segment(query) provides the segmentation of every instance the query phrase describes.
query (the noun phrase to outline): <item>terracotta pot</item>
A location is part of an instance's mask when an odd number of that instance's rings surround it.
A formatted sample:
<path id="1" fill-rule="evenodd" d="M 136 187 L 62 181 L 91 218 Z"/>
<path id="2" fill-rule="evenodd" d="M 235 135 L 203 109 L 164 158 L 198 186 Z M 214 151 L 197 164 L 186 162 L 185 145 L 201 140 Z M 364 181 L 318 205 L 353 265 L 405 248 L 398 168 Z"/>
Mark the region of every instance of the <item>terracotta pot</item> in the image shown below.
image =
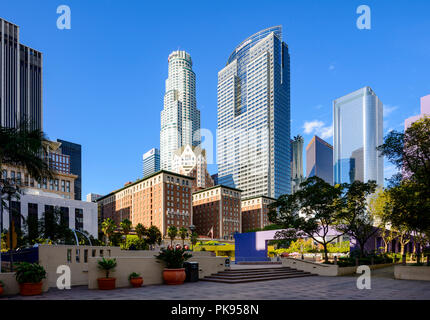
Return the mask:
<path id="1" fill-rule="evenodd" d="M 22 296 L 26 296 L 41 295 L 42 293 L 42 287 L 43 283 L 41 282 L 39 283 L 23 283 L 19 284 L 20 288 L 20 293 Z"/>
<path id="2" fill-rule="evenodd" d="M 117 278 L 97 278 L 99 290 L 111 290 L 115 289 L 116 279 Z"/>
<path id="3" fill-rule="evenodd" d="M 137 288 L 142 286 L 143 282 L 143 278 L 142 277 L 138 277 L 136 278 L 132 278 L 131 277 L 130 282 L 134 288 Z"/>
<path id="4" fill-rule="evenodd" d="M 164 269 L 163 274 L 163 278 L 166 284 L 171 285 L 178 285 L 183 284 L 186 277 L 185 268 L 182 268 L 178 269 Z"/>

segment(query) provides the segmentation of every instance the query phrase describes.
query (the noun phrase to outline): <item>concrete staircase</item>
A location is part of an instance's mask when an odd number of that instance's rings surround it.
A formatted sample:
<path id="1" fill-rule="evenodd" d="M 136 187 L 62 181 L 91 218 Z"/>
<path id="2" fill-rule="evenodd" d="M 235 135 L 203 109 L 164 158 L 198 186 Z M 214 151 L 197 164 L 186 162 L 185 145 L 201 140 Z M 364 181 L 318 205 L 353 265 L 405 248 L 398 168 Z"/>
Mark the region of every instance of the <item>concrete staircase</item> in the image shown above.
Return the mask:
<path id="1" fill-rule="evenodd" d="M 204 281 L 208 281 L 226 283 L 239 283 L 274 280 L 302 277 L 312 276 L 316 276 L 310 273 L 287 267 L 275 267 L 273 268 L 256 268 L 228 270 L 223 271 L 213 274 L 202 279 L 199 280 Z"/>

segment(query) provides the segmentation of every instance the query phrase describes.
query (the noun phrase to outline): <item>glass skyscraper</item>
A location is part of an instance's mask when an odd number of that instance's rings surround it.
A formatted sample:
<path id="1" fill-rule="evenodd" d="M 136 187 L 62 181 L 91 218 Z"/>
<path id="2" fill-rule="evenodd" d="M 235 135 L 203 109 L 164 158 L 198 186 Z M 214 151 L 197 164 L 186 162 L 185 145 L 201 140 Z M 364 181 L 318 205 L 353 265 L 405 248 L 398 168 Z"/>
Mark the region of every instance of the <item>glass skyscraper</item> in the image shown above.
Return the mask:
<path id="1" fill-rule="evenodd" d="M 164 108 L 161 113 L 160 149 L 161 169 L 172 170 L 173 164 L 173 153 L 181 147 L 186 145 L 199 146 L 201 141 L 200 134 L 200 112 L 197 108 L 196 101 L 196 76 L 192 69 L 192 62 L 191 57 L 186 51 L 174 51 L 169 55 L 168 62 L 168 78 L 166 81 L 166 90 L 164 98 Z"/>
<path id="2" fill-rule="evenodd" d="M 70 173 L 74 174 L 78 176 L 75 180 L 74 184 L 75 196 L 75 200 L 82 200 L 82 148 L 80 144 L 78 144 L 59 139 L 56 141 L 61 143 L 61 150 L 63 154 L 70 156 Z"/>
<path id="3" fill-rule="evenodd" d="M 287 44 L 282 41 L 282 26 L 275 26 L 261 31 L 246 39 L 234 49 L 228 60 L 227 65 L 218 74 L 218 128 L 217 151 L 218 175 L 219 183 L 225 185 L 241 189 L 243 198 L 255 196 L 267 196 L 275 198 L 291 192 L 290 177 L 290 58 Z"/>
<path id="4" fill-rule="evenodd" d="M 143 178 L 159 171 L 160 171 L 160 152 L 157 148 L 153 148 L 146 152 L 143 156 Z"/>
<path id="5" fill-rule="evenodd" d="M 317 176 L 324 180 L 329 184 L 333 185 L 333 146 L 317 136 L 314 136 L 306 148 L 306 174 L 307 178 L 314 176 Z"/>
<path id="6" fill-rule="evenodd" d="M 383 160 L 376 148 L 383 144 L 383 104 L 370 87 L 365 87 L 354 92 L 335 100 L 333 104 L 334 142 L 334 183 L 350 183 L 356 180 L 364 182 L 371 180 L 376 181 L 378 185 L 383 186 L 384 182 Z"/>

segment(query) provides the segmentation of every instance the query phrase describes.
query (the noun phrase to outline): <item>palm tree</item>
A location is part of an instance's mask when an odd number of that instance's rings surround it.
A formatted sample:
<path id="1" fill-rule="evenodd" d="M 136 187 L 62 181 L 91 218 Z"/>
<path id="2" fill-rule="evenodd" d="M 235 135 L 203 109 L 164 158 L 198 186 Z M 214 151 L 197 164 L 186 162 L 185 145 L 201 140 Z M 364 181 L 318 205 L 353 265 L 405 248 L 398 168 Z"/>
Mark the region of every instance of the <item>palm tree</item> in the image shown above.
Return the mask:
<path id="1" fill-rule="evenodd" d="M 161 231 L 155 226 L 153 225 L 149 227 L 146 234 L 147 236 L 146 242 L 150 245 L 151 249 L 153 248 L 152 246 L 157 243 L 158 244 L 160 244 L 162 240 L 162 235 Z"/>
<path id="2" fill-rule="evenodd" d="M 178 233 L 178 230 L 176 226 L 170 226 L 167 231 L 168 235 L 168 237 L 169 237 L 171 241 L 171 245 L 173 245 L 173 241 L 176 237 Z"/>
<path id="3" fill-rule="evenodd" d="M 110 241 L 110 239 L 117 227 L 113 220 L 110 218 L 106 218 L 102 223 L 102 232 L 104 233 L 107 238 L 107 243 L 111 242 Z"/>
<path id="4" fill-rule="evenodd" d="M 183 247 L 184 247 L 184 243 L 185 239 L 188 235 L 188 231 L 185 227 L 181 227 L 179 230 L 179 233 L 180 237 L 182 240 Z"/>
<path id="5" fill-rule="evenodd" d="M 130 220 L 126 218 L 120 224 L 120 226 L 122 230 L 123 235 L 125 236 L 124 243 L 126 243 L 127 236 L 131 230 L 132 226 L 132 222 Z"/>
<path id="6" fill-rule="evenodd" d="M 147 229 L 140 223 L 135 227 L 135 231 L 139 239 L 142 240 L 145 235 L 146 235 L 147 231 Z"/>

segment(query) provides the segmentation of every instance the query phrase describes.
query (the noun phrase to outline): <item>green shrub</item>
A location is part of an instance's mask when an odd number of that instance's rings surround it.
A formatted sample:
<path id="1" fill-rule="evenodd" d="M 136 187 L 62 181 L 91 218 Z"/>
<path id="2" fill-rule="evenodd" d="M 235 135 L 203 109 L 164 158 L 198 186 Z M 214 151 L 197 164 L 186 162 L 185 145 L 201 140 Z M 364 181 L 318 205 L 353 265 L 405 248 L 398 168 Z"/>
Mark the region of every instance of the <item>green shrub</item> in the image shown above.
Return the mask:
<path id="1" fill-rule="evenodd" d="M 21 284 L 24 283 L 39 283 L 44 279 L 46 278 L 46 272 L 44 268 L 40 265 L 36 263 L 31 264 L 26 262 L 22 262 L 17 264 L 16 270 L 15 274 L 17 282 Z"/>
<path id="2" fill-rule="evenodd" d="M 192 257 L 192 255 L 188 253 L 187 254 L 185 249 L 179 248 L 172 248 L 170 247 L 166 249 L 164 248 L 163 247 L 160 251 L 159 255 L 155 256 L 157 260 L 159 260 L 164 263 L 166 268 L 169 269 L 176 269 L 183 268 L 183 265 L 185 261 Z"/>
<path id="3" fill-rule="evenodd" d="M 130 274 L 128 278 L 129 280 L 129 281 L 134 278 L 139 278 L 140 276 L 140 274 L 134 272 Z"/>
<path id="4" fill-rule="evenodd" d="M 106 272 L 106 278 L 109 278 L 109 275 L 110 271 L 113 271 L 117 265 L 116 258 L 110 259 L 103 258 L 102 260 L 98 261 L 98 268 Z"/>

